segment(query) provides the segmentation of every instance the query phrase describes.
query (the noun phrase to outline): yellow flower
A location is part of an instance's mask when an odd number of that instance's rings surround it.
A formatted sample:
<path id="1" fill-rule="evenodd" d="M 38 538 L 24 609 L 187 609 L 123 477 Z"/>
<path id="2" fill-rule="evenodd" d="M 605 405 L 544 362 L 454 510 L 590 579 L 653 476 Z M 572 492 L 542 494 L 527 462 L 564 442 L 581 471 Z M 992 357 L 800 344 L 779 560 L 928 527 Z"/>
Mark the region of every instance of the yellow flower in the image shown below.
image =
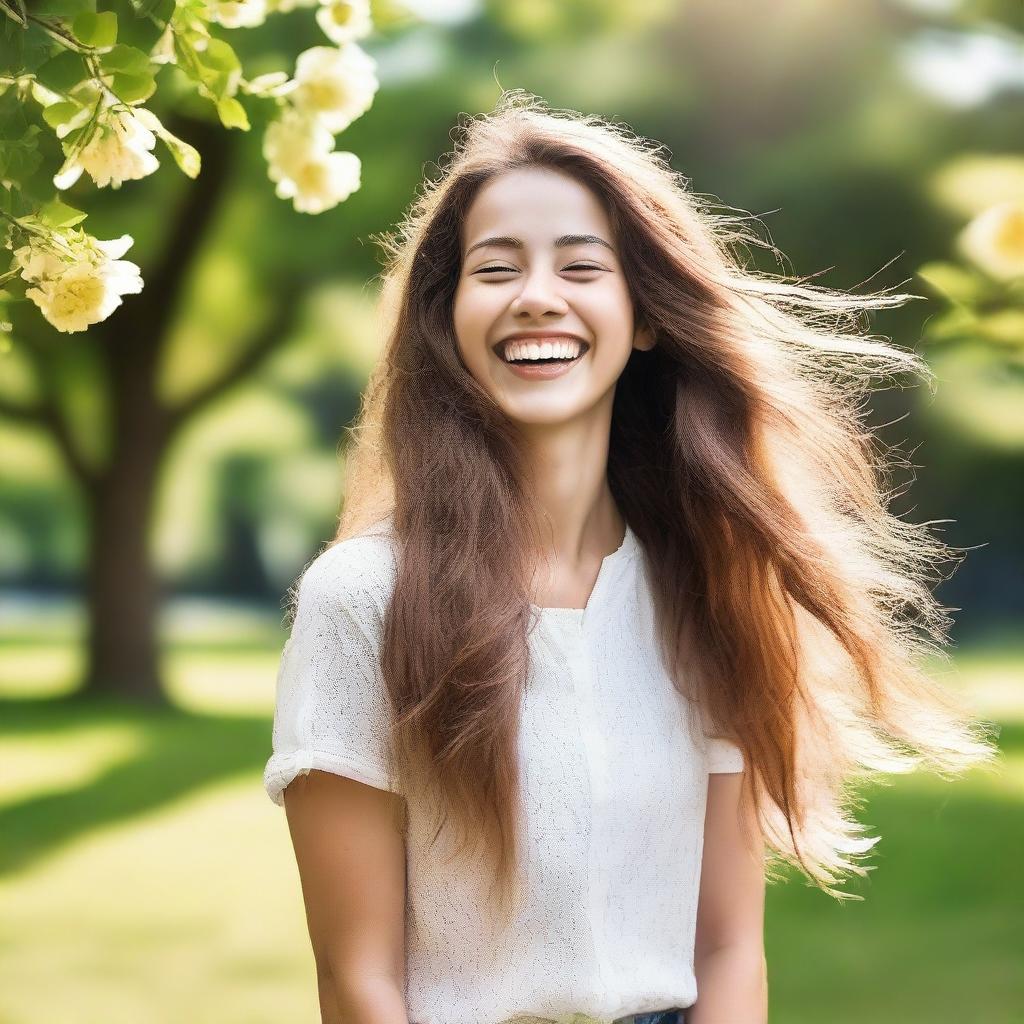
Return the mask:
<path id="1" fill-rule="evenodd" d="M 320 213 L 335 206 L 361 187 L 361 162 L 355 153 L 334 151 L 335 139 L 319 119 L 290 107 L 282 116 L 269 124 L 264 137 L 263 154 L 268 163 L 268 176 L 276 185 L 275 192 L 280 198 L 293 200 L 293 205 L 297 212 Z"/>
<path id="2" fill-rule="evenodd" d="M 108 97 L 106 106 L 100 111 L 88 142 L 77 153 L 72 147 L 71 154 L 53 179 L 55 187 L 62 190 L 71 187 L 79 178 L 83 170 L 88 172 L 98 187 L 110 186 L 116 190 L 124 181 L 143 178 L 158 169 L 159 163 L 152 151 L 157 138 L 147 125 L 142 108 L 114 107 Z M 81 110 L 74 118 L 57 129 L 58 137 L 63 138 L 89 114 L 88 110 Z"/>
<path id="3" fill-rule="evenodd" d="M 14 253 L 24 279 L 35 286 L 26 289 L 26 296 L 38 306 L 45 319 L 59 331 L 68 333 L 82 331 L 92 324 L 106 319 L 122 302 L 122 295 L 142 291 L 143 282 L 137 265 L 121 258 L 134 242 L 128 234 L 116 239 L 101 241 L 78 230 L 56 238 L 56 243 L 37 237 Z"/>
<path id="4" fill-rule="evenodd" d="M 1003 280 L 1024 276 L 1024 200 L 1010 200 L 990 207 L 974 218 L 963 230 L 959 238 L 960 249 L 964 255 L 992 277 Z"/>
<path id="5" fill-rule="evenodd" d="M 371 107 L 379 84 L 376 74 L 376 61 L 355 43 L 348 43 L 341 47 L 317 46 L 305 50 L 297 57 L 294 77 L 295 85 L 291 98 L 295 106 L 308 115 L 316 116 L 332 134 L 340 133 Z"/>
<path id="6" fill-rule="evenodd" d="M 336 46 L 367 36 L 373 29 L 369 0 L 323 0 L 316 16 L 317 23 Z"/>
<path id="7" fill-rule="evenodd" d="M 253 27 L 264 23 L 267 12 L 265 0 L 212 0 L 210 7 L 213 19 L 226 28 Z"/>

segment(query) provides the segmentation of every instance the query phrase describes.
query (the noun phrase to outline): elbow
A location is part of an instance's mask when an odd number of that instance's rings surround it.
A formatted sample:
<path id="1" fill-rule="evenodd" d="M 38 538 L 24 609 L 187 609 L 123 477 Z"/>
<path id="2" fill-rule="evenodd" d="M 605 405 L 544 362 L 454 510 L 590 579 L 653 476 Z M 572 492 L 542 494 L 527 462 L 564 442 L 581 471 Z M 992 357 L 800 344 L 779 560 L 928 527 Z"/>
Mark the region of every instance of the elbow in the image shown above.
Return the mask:
<path id="1" fill-rule="evenodd" d="M 726 1021 L 743 1021 L 749 1024 L 766 1024 L 768 1017 L 768 985 L 767 962 L 763 947 L 753 944 L 738 943 L 716 947 L 695 960 L 698 997 L 692 1012 L 686 1015 L 687 1024 L 703 1024 L 721 1024 Z"/>
<path id="2" fill-rule="evenodd" d="M 696 961 L 728 959 L 730 962 L 742 967 L 751 974 L 762 974 L 767 976 L 767 959 L 763 944 L 743 941 L 741 942 L 727 942 L 705 949 L 697 954 Z"/>
<path id="3" fill-rule="evenodd" d="M 719 946 L 704 952 L 695 958 L 695 973 L 699 979 L 728 979 L 728 986 L 736 992 L 745 992 L 748 999 L 760 1002 L 767 1000 L 768 968 L 766 955 L 763 944 L 738 942 Z"/>
<path id="4" fill-rule="evenodd" d="M 387 974 L 369 974 L 343 975 L 330 974 L 319 977 L 322 1024 L 408 1024 L 404 988 L 400 981 Z"/>

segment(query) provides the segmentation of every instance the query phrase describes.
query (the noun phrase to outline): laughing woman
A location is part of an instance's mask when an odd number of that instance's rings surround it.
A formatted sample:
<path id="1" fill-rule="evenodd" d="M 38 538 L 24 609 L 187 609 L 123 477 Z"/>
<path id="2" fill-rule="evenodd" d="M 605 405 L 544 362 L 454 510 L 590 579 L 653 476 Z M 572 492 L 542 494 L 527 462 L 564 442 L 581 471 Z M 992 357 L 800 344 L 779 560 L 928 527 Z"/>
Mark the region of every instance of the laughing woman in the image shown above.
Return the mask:
<path id="1" fill-rule="evenodd" d="M 943 646 L 949 621 L 927 584 L 952 549 L 886 510 L 886 455 L 861 420 L 872 379 L 927 369 L 916 355 L 856 331 L 863 311 L 901 304 L 907 295 L 855 296 L 742 268 L 732 243 L 755 240 L 701 203 L 655 148 L 623 128 L 512 91 L 492 113 L 460 123 L 461 137 L 438 179 L 427 181 L 399 231 L 385 237 L 387 345 L 370 382 L 350 453 L 346 503 L 337 536 L 300 577 L 291 635 L 282 657 L 266 790 L 286 811 L 300 876 L 325 1022 L 357 1024 L 533 1024 L 537 1022 L 765 1024 L 769 999 L 763 937 L 765 880 L 788 862 L 834 897 L 874 842 L 850 812 L 851 781 L 922 766 L 954 774 L 994 756 L 984 725 L 921 671 L 922 658 Z"/>

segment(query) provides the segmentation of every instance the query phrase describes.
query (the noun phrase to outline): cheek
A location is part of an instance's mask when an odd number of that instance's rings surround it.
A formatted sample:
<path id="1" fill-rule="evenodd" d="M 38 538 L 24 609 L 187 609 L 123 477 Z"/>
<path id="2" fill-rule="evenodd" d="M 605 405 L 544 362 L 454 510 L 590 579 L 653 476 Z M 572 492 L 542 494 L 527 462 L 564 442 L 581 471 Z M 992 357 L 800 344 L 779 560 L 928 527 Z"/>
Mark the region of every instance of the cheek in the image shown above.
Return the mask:
<path id="1" fill-rule="evenodd" d="M 632 301 L 628 293 L 620 288 L 615 288 L 601 293 L 596 299 L 594 307 L 599 309 L 602 325 L 610 335 L 632 334 L 633 325 Z"/>
<path id="2" fill-rule="evenodd" d="M 453 319 L 459 332 L 465 334 L 468 341 L 486 331 L 488 317 L 494 317 L 496 310 L 495 303 L 488 300 L 488 296 L 482 293 L 481 288 L 459 284 L 456 290 L 453 301 Z"/>
<path id="3" fill-rule="evenodd" d="M 464 366 L 480 382 L 484 381 L 488 354 L 486 345 L 488 324 L 486 311 L 481 309 L 481 303 L 469 294 L 457 290 L 454 299 L 452 317 L 457 346 Z"/>
<path id="4" fill-rule="evenodd" d="M 457 291 L 455 295 L 452 312 L 453 326 L 460 350 L 465 358 L 472 346 L 474 332 L 472 309 L 464 294 Z"/>

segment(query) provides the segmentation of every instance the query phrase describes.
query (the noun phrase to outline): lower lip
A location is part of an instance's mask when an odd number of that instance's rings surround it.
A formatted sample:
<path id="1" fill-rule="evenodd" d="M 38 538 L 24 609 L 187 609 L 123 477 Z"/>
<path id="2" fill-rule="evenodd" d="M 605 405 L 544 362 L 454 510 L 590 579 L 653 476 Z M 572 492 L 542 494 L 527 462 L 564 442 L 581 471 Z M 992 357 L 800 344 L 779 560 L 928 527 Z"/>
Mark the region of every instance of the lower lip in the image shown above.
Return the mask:
<path id="1" fill-rule="evenodd" d="M 579 363 L 589 350 L 584 350 L 577 358 L 571 361 L 556 363 L 508 362 L 498 357 L 505 367 L 520 378 L 531 380 L 543 380 L 555 378 L 565 374 Z"/>

